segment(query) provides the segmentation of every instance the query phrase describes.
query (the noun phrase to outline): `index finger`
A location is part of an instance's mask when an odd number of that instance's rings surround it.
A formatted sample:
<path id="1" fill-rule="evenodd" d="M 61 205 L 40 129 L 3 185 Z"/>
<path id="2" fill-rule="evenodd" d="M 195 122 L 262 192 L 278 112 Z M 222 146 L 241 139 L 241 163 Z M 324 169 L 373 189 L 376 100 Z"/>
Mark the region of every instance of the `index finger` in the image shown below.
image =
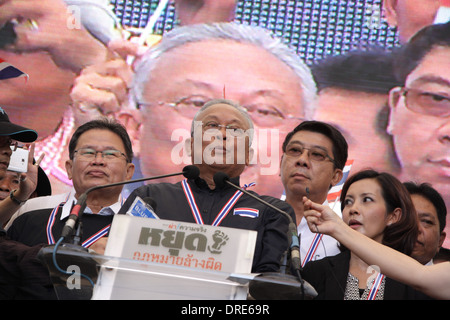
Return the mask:
<path id="1" fill-rule="evenodd" d="M 45 153 L 42 153 L 36 161 L 35 164 L 37 166 L 39 166 L 45 155 Z"/>

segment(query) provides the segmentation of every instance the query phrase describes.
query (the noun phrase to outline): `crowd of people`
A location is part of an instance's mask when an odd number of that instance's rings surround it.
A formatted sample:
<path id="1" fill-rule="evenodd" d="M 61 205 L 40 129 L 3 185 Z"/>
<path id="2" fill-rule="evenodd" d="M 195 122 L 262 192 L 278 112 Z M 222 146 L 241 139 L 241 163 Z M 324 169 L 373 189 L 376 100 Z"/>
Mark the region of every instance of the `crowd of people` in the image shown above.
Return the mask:
<path id="1" fill-rule="evenodd" d="M 439 5 L 424 6 L 424 19 L 419 19 L 420 12 L 411 17 L 407 1 L 382 1 L 388 23 L 398 27 L 401 46 L 391 53 L 379 49 L 359 50 L 306 65 L 285 43 L 264 29 L 232 22 L 236 1 L 175 1 L 180 24 L 155 43 L 142 46 L 131 41 L 105 8 L 98 6 L 98 19 L 77 28 L 65 27 L 72 18 L 68 0 L 26 1 L 26 11 L 20 1 L 10 0 L 0 3 L 0 26 L 14 19 L 17 41 L 0 48 L 0 57 L 29 74 L 29 80 L 7 79 L 0 82 L 0 218 L 3 228 L 0 243 L 0 294 L 3 299 L 55 299 L 50 277 L 35 256 L 42 246 L 56 244 L 76 199 L 92 186 L 175 172 L 189 163 L 199 167 L 199 177 L 181 181 L 175 178 L 144 184 L 121 185 L 91 192 L 86 199 L 81 245 L 100 254 L 105 250 L 113 215 L 125 213 L 136 197 L 155 199 L 157 216 L 166 219 L 258 231 L 252 269 L 253 273 L 280 272 L 284 253 L 290 247 L 289 224 L 287 217 L 230 187 L 217 187 L 213 178 L 217 172 L 225 172 L 236 185 L 245 185 L 248 191 L 287 213 L 298 227 L 302 277 L 318 291 L 317 299 L 450 299 L 450 265 L 446 251 L 447 209 L 450 205 L 449 161 L 450 153 L 449 105 L 450 24 L 432 24 Z M 8 171 L 9 158 L 18 144 L 29 152 L 27 173 Z M 234 207 L 251 208 L 258 214 L 251 218 L 221 210 L 234 198 Z M 331 188 L 343 184 L 339 200 L 332 204 L 326 199 Z M 349 175 L 345 169 L 348 159 L 354 161 Z M 188 193 L 196 200 L 189 203 Z"/>

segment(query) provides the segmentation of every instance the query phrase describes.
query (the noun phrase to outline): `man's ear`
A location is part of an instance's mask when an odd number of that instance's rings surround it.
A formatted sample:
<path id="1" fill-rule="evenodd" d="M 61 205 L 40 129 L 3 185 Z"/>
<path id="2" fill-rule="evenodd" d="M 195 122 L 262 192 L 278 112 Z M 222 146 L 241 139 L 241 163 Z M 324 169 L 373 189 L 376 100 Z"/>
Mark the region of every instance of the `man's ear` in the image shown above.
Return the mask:
<path id="1" fill-rule="evenodd" d="M 72 180 L 72 174 L 73 160 L 66 160 L 65 165 L 66 171 L 69 179 Z"/>
<path id="2" fill-rule="evenodd" d="M 135 171 L 135 165 L 132 163 L 127 163 L 126 171 L 126 175 L 125 179 L 128 180 L 132 179 L 133 176 Z"/>
<path id="3" fill-rule="evenodd" d="M 188 157 L 191 157 L 192 155 L 192 143 L 193 139 L 190 137 L 185 140 L 185 150 Z"/>
<path id="4" fill-rule="evenodd" d="M 331 186 L 333 186 L 337 184 L 342 179 L 343 175 L 343 171 L 340 169 L 338 169 L 336 168 L 333 175 L 331 182 L 330 181 Z"/>
<path id="5" fill-rule="evenodd" d="M 446 233 L 447 232 L 443 231 L 440 233 L 439 248 L 443 245 L 443 244 L 446 237 Z"/>
<path id="6" fill-rule="evenodd" d="M 398 22 L 397 18 L 397 14 L 396 10 L 397 6 L 397 0 L 383 0 L 382 5 L 383 16 L 386 21 L 390 27 L 397 27 Z"/>
<path id="7" fill-rule="evenodd" d="M 281 172 L 282 164 L 284 157 L 284 152 L 283 152 L 280 158 L 280 162 L 279 167 L 280 171 L 279 169 L 279 175 L 281 178 Z"/>
<path id="8" fill-rule="evenodd" d="M 396 87 L 392 89 L 391 89 L 389 93 L 388 103 L 389 107 L 389 115 L 388 124 L 386 130 L 389 135 L 393 135 L 393 131 L 395 127 L 395 119 L 396 107 L 399 101 L 401 94 L 401 89 L 400 87 Z"/>
<path id="9" fill-rule="evenodd" d="M 140 141 L 143 118 L 141 112 L 138 110 L 124 110 L 116 114 L 116 118 L 119 122 L 123 124 L 126 129 L 131 141 L 133 148 L 133 156 L 138 157 L 140 153 Z"/>

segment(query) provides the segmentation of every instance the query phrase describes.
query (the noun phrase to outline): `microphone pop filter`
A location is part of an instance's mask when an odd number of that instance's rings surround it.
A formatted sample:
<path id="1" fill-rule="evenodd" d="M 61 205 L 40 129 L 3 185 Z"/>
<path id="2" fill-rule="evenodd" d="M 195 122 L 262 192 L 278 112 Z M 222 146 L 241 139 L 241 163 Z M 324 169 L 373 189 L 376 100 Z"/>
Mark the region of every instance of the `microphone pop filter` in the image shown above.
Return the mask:
<path id="1" fill-rule="evenodd" d="M 183 168 L 183 174 L 185 178 L 190 179 L 195 179 L 198 177 L 199 177 L 200 172 L 198 167 L 194 165 L 188 165 Z"/>
<path id="2" fill-rule="evenodd" d="M 217 188 L 223 188 L 228 180 L 229 180 L 229 176 L 225 173 L 223 172 L 216 172 L 213 178 L 215 184 Z"/>

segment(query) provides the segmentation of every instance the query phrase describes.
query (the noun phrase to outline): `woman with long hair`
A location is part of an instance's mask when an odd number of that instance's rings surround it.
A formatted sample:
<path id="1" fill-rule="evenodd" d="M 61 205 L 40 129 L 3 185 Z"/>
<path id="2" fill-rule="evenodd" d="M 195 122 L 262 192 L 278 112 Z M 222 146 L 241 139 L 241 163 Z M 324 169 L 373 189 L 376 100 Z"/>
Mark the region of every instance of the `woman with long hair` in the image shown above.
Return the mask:
<path id="1" fill-rule="evenodd" d="M 305 216 L 312 231 L 327 234 L 332 236 L 363 260 L 366 264 L 378 266 L 381 273 L 395 280 L 410 286 L 436 299 L 450 299 L 450 262 L 445 262 L 428 266 L 424 266 L 414 259 L 374 240 L 353 229 L 347 224 L 327 206 L 315 203 L 304 197 L 304 203 L 310 209 L 305 211 Z"/>
<path id="2" fill-rule="evenodd" d="M 418 227 L 417 216 L 409 193 L 399 180 L 388 173 L 371 170 L 363 170 L 350 177 L 343 186 L 341 197 L 342 222 L 350 229 L 377 243 L 385 245 L 397 251 L 407 255 L 411 254 L 418 234 Z M 367 263 L 356 254 L 347 249 L 349 244 L 341 242 L 342 246 L 342 252 L 335 256 L 309 262 L 303 270 L 303 278 L 311 284 L 318 292 L 317 299 L 344 299 L 348 300 L 371 299 L 423 299 L 428 298 L 414 289 L 387 277 L 374 266 Z M 305 201 L 306 208 L 316 209 L 318 205 L 309 200 Z M 327 211 L 321 205 L 321 210 Z M 313 227 L 312 231 L 318 232 Z"/>

